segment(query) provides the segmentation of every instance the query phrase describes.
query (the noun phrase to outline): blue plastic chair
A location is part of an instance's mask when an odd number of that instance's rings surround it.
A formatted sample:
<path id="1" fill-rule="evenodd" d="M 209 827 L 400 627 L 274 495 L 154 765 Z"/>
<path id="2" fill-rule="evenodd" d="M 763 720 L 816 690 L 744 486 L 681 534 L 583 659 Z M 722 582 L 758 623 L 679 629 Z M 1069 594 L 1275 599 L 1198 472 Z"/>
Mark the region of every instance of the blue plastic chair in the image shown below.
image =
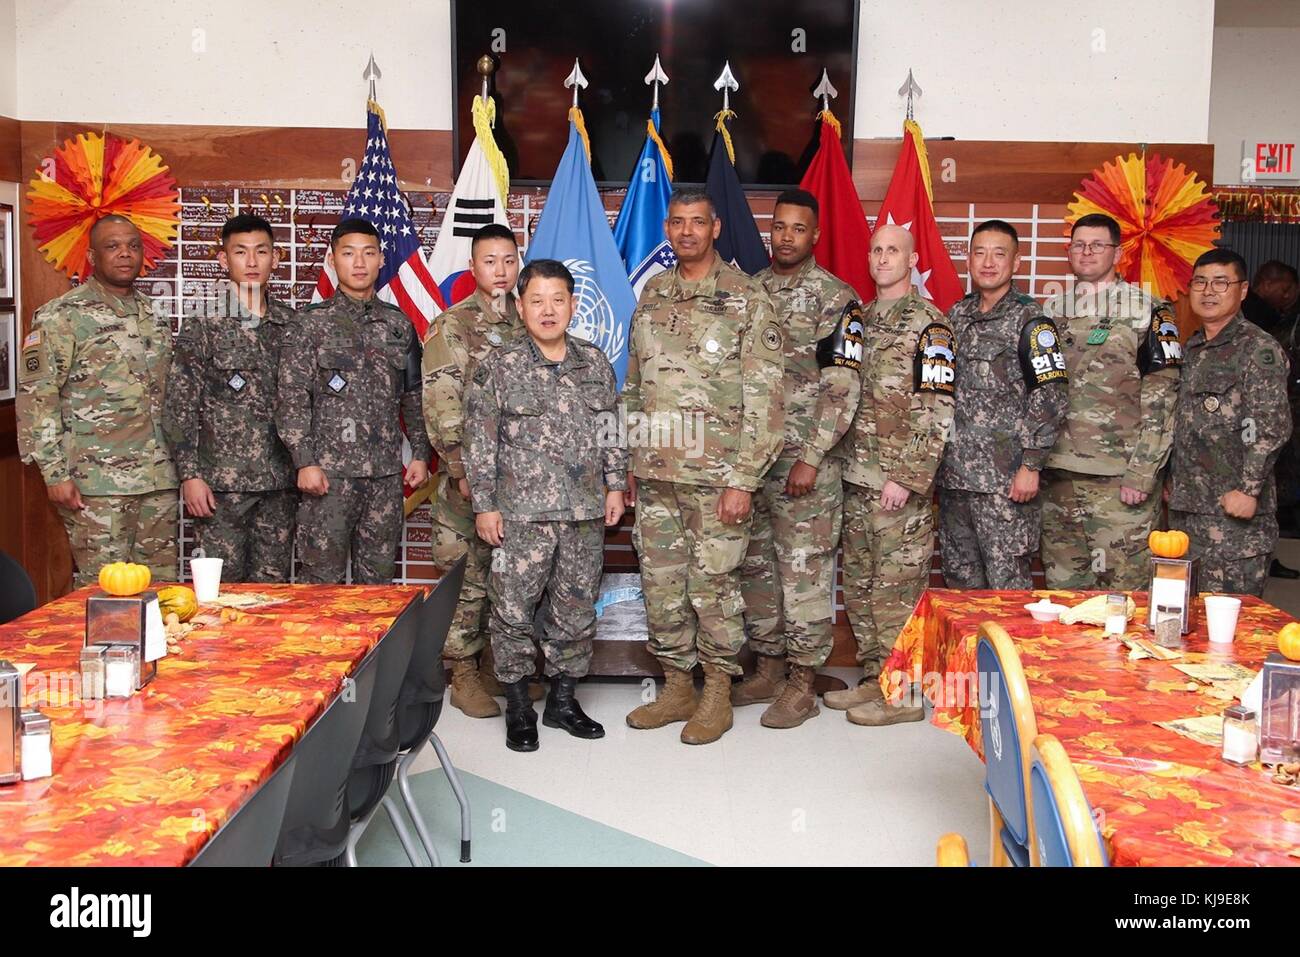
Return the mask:
<path id="1" fill-rule="evenodd" d="M 1031 816 L 1027 798 L 1031 747 L 1038 733 L 1032 703 L 1020 660 L 1010 637 L 1002 627 L 987 621 L 980 628 L 977 649 L 980 715 L 986 771 L 985 787 L 990 803 L 990 866 L 1030 866 Z"/>
<path id="2" fill-rule="evenodd" d="M 1033 866 L 1063 867 L 1086 866 L 1108 866 L 1109 862 L 1102 836 L 1093 817 L 1092 810 L 1066 751 L 1057 738 L 1049 733 L 1036 736 L 1032 752 L 1030 777 L 1033 835 L 1031 859 Z"/>

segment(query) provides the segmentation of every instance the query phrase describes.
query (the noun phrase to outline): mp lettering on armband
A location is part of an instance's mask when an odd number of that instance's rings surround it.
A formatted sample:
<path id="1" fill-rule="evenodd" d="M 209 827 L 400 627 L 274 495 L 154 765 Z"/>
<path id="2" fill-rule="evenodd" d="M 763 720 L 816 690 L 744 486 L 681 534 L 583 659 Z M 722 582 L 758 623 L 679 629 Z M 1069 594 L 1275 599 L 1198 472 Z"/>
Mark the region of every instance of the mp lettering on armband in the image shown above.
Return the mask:
<path id="1" fill-rule="evenodd" d="M 863 340 L 865 329 L 861 306 L 856 300 L 845 305 L 840 320 L 831 334 L 817 342 L 817 359 L 819 368 L 841 367 L 856 371 L 860 369 L 863 356 Z"/>
<path id="2" fill-rule="evenodd" d="M 1162 303 L 1153 306 L 1148 333 L 1139 348 L 1138 357 L 1139 372 L 1143 376 L 1169 368 L 1180 368 L 1183 362 L 1183 355 L 1178 328 L 1172 311 L 1168 305 Z"/>
<path id="3" fill-rule="evenodd" d="M 931 392 L 952 396 L 955 391 L 955 340 L 951 329 L 940 323 L 930 323 L 919 336 L 914 361 L 914 393 Z"/>

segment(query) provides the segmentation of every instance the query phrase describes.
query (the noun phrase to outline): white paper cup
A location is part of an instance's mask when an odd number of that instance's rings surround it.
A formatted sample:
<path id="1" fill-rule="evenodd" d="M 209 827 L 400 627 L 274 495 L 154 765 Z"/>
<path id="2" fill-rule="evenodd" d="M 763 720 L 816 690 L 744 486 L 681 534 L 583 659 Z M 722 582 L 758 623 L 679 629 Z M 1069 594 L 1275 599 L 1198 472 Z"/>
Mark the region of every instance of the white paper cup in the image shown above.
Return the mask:
<path id="1" fill-rule="evenodd" d="M 221 573 L 224 559 L 216 558 L 192 558 L 190 564 L 190 569 L 196 600 L 200 602 L 208 602 L 213 601 L 219 596 Z"/>
<path id="2" fill-rule="evenodd" d="M 1229 596 L 1209 595 L 1204 598 L 1208 636 L 1211 643 L 1224 644 L 1233 643 L 1241 603 L 1241 599 Z"/>

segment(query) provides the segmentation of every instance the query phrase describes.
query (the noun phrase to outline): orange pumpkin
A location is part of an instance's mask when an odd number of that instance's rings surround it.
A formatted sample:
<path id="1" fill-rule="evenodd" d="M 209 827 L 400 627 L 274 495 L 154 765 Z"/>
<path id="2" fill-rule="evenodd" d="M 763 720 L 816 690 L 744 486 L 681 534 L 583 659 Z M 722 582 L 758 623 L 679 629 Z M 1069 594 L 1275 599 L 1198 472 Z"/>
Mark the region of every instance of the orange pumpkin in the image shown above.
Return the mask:
<path id="1" fill-rule="evenodd" d="M 108 594 L 116 596 L 129 596 L 141 593 L 148 587 L 152 574 L 147 566 L 132 563 L 114 562 L 101 568 L 98 578 L 99 585 Z"/>
<path id="2" fill-rule="evenodd" d="M 1300 661 L 1300 622 L 1291 622 L 1284 626 L 1278 633 L 1278 650 L 1287 658 L 1293 661 Z"/>
<path id="3" fill-rule="evenodd" d="M 1189 538 L 1185 532 L 1177 530 L 1169 531 L 1151 531 L 1148 540 L 1148 544 L 1153 554 L 1159 557 L 1175 559 L 1183 557 L 1187 552 L 1189 545 Z"/>

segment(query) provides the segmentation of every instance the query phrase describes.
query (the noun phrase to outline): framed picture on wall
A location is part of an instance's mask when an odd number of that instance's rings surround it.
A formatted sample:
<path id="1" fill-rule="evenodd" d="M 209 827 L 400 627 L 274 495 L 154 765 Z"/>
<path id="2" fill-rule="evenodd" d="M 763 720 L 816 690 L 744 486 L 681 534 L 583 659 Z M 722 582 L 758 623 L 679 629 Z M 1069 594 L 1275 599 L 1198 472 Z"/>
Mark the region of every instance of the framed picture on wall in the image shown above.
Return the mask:
<path id="1" fill-rule="evenodd" d="M 16 393 L 16 313 L 11 309 L 0 309 L 0 401 L 14 400 Z"/>
<path id="2" fill-rule="evenodd" d="M 11 301 L 14 297 L 13 278 L 14 274 L 13 265 L 13 207 L 8 205 L 0 204 L 0 301 Z"/>

